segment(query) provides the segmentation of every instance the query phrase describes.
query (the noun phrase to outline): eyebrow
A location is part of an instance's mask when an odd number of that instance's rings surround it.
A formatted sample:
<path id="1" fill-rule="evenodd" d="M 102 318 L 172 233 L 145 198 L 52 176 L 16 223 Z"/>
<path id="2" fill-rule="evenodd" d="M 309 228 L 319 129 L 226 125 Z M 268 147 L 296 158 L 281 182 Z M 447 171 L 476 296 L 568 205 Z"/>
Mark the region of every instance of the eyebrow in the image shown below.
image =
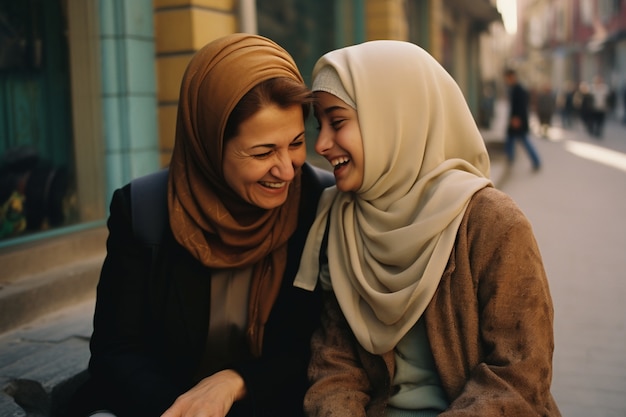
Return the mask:
<path id="1" fill-rule="evenodd" d="M 336 110 L 346 110 L 346 108 L 341 106 L 332 106 L 327 108 L 326 108 L 322 111 L 326 114 L 328 114 Z"/>
<path id="2" fill-rule="evenodd" d="M 253 146 L 249 149 L 264 148 L 275 148 L 276 146 L 276 144 L 259 144 L 254 146 Z M 305 135 L 305 131 L 302 131 L 302 132 L 295 136 L 291 141 L 291 143 L 295 141 L 299 138 Z"/>
<path id="3" fill-rule="evenodd" d="M 336 106 L 331 106 L 322 110 L 323 113 L 327 115 L 335 111 L 339 110 L 343 110 L 343 111 L 347 110 L 347 108 L 342 106 L 334 105 Z M 314 109 L 314 116 L 316 117 L 320 117 L 318 116 L 320 112 L 316 109 Z"/>

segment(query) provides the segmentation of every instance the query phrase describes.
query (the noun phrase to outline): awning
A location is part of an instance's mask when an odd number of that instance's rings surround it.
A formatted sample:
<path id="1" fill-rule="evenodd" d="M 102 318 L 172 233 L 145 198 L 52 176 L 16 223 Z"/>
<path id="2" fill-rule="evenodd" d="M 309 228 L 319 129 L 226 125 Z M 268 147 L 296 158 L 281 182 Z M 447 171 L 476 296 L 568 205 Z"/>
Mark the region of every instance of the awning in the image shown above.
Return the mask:
<path id="1" fill-rule="evenodd" d="M 502 16 L 494 5 L 493 6 L 489 0 L 474 0 L 470 1 L 464 0 L 448 0 L 446 3 L 456 10 L 485 25 L 497 21 L 502 23 Z"/>

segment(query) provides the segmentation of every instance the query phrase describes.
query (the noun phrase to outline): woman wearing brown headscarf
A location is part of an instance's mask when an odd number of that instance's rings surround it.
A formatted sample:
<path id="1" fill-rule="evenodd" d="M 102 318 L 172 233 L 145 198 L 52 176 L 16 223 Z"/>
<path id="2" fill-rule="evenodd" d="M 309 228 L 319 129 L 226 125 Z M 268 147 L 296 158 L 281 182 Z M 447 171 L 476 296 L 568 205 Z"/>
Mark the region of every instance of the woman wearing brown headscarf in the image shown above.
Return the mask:
<path id="1" fill-rule="evenodd" d="M 304 122 L 312 97 L 290 55 L 272 41 L 256 35 L 234 34 L 209 43 L 194 56 L 185 72 L 181 88 L 174 150 L 167 178 L 163 174 L 163 205 L 167 204 L 169 219 L 158 242 L 144 242 L 134 230 L 144 216 L 132 217 L 131 208 L 134 182 L 115 192 L 112 200 L 106 258 L 99 283 L 91 347 L 90 380 L 77 396 L 94 400 L 85 408 L 85 400 L 75 402 L 81 413 L 106 408 L 117 416 L 294 416 L 301 415 L 311 332 L 317 323 L 319 311 L 318 295 L 296 288 L 292 284 L 308 229 L 313 220 L 319 196 L 330 175 L 305 164 Z"/>

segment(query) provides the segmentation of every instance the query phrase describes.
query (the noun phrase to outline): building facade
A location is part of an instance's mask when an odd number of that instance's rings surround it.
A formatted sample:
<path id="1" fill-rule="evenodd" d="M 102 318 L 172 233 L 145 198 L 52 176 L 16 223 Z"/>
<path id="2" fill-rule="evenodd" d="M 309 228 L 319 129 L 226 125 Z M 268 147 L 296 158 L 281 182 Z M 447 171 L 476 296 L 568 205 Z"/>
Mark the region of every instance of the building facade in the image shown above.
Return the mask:
<path id="1" fill-rule="evenodd" d="M 375 39 L 395 39 L 413 42 L 428 50 L 457 79 L 473 111 L 478 112 L 481 90 L 480 38 L 491 22 L 499 20 L 499 14 L 490 0 L 467 2 L 460 0 L 260 0 L 34 0 L 24 1 L 0 0 L 0 205 L 0 302 L 0 333 L 80 299 L 93 296 L 105 248 L 107 205 L 114 190 L 132 179 L 168 165 L 173 146 L 179 84 L 190 57 L 208 41 L 237 31 L 264 34 L 285 47 L 295 58 L 308 84 L 315 59 L 334 48 Z"/>
<path id="2" fill-rule="evenodd" d="M 578 84 L 582 82 L 590 83 L 595 76 L 599 75 L 606 81 L 616 94 L 616 115 L 624 114 L 624 102 L 623 93 L 626 89 L 626 0 L 518 0 L 518 34 L 515 39 L 515 47 L 512 51 L 511 64 L 518 67 L 526 83 L 532 88 L 546 82 L 550 83 L 555 91 L 563 89 L 569 81 Z"/>

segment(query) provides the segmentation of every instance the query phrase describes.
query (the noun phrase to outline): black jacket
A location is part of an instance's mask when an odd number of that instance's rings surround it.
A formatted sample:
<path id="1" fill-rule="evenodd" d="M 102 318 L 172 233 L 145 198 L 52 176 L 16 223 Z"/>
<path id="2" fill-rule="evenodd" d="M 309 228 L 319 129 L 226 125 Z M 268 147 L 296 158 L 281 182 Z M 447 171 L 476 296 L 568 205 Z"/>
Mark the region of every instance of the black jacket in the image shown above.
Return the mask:
<path id="1" fill-rule="evenodd" d="M 517 83 L 510 87 L 509 94 L 510 106 L 509 123 L 507 128 L 507 132 L 509 135 L 522 134 L 529 132 L 529 98 L 528 93 L 522 85 Z M 519 117 L 522 125 L 518 128 L 513 128 L 510 123 L 512 117 Z"/>
<path id="2" fill-rule="evenodd" d="M 211 272 L 175 241 L 165 214 L 162 238 L 153 258 L 153 248 L 138 240 L 132 230 L 130 184 L 113 194 L 108 222 L 107 254 L 98 285 L 93 334 L 91 341 L 90 379 L 75 396 L 70 415 L 77 415 L 97 409 L 109 409 L 121 417 L 157 417 L 169 407 L 179 395 L 191 388 L 197 382 L 195 376 L 203 354 L 209 326 Z M 303 168 L 302 189 L 298 227 L 289 241 L 287 265 L 281 289 L 265 328 L 262 357 L 229 366 L 243 376 L 247 389 L 247 399 L 235 404 L 228 416 L 297 416 L 302 414 L 302 399 L 307 386 L 306 372 L 309 356 L 310 335 L 319 322 L 320 301 L 318 293 L 305 291 L 292 285 L 308 230 L 315 216 L 318 199 L 324 187 L 333 182 L 331 174 L 305 164 Z"/>

